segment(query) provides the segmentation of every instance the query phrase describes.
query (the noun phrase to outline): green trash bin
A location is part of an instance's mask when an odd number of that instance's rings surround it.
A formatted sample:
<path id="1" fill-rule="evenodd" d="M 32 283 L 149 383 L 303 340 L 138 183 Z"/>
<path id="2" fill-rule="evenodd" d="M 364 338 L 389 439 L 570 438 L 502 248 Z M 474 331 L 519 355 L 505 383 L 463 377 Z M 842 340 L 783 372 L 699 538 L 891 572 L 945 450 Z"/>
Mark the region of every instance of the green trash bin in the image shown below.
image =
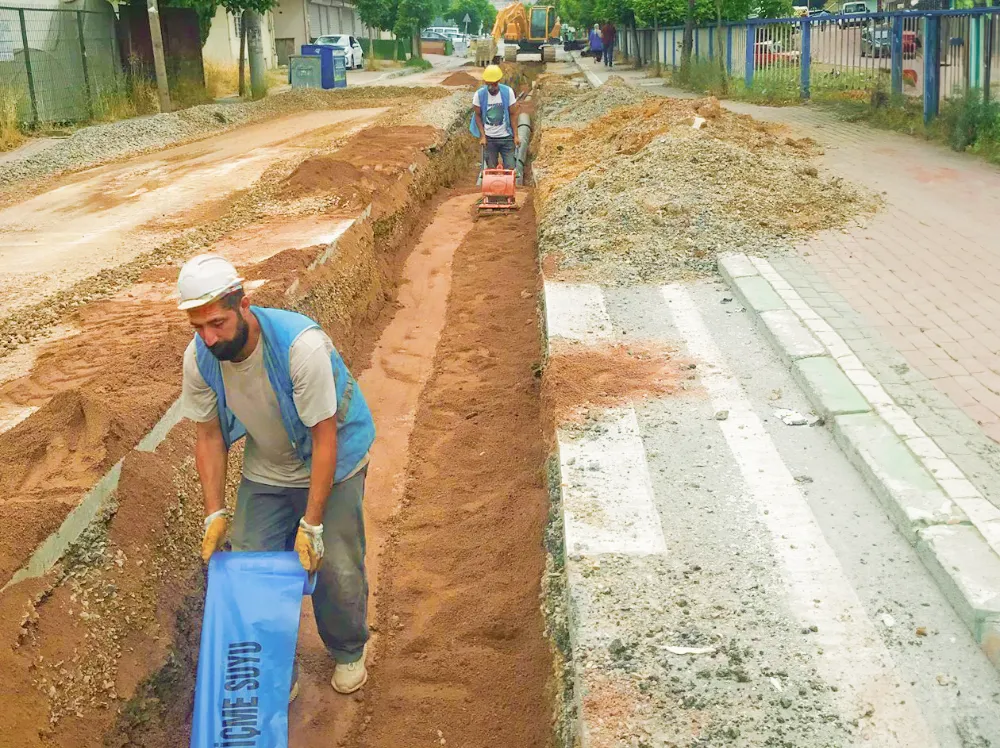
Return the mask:
<path id="1" fill-rule="evenodd" d="M 290 55 L 289 60 L 289 71 L 290 83 L 293 88 L 322 88 L 322 80 L 321 61 L 320 57 L 312 55 Z"/>

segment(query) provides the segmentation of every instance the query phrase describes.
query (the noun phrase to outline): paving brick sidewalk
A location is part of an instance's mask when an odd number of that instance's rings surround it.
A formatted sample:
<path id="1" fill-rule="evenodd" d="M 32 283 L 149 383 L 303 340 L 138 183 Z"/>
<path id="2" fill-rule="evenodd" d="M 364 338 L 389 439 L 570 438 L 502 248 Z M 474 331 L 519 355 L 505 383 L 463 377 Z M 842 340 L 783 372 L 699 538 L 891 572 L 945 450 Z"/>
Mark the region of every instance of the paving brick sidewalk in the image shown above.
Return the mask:
<path id="1" fill-rule="evenodd" d="M 812 137 L 824 147 L 823 165 L 832 172 L 882 194 L 886 207 L 870 220 L 844 230 L 823 232 L 797 249 L 800 257 L 872 327 L 918 371 L 983 429 L 993 441 L 1000 441 L 1000 178 L 1000 171 L 970 155 L 959 154 L 921 140 L 842 121 L 830 111 L 811 106 L 774 108 L 727 101 L 726 107 L 762 120 L 789 124 L 798 134 Z M 642 72 L 614 70 L 632 84 L 648 84 Z M 662 94 L 691 96 L 665 87 L 648 88 Z M 609 73 L 600 68 L 595 74 L 604 81 Z"/>

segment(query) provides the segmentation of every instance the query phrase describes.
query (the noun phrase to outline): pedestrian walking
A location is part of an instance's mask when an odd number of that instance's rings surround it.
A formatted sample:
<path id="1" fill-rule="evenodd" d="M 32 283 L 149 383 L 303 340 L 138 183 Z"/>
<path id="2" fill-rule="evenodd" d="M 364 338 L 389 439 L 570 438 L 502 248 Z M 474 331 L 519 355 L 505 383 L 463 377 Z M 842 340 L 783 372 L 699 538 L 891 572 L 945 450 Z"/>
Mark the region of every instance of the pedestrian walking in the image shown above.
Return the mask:
<path id="1" fill-rule="evenodd" d="M 602 28 L 601 33 L 603 48 L 603 57 L 605 66 L 609 67 L 613 67 L 613 53 L 617 35 L 617 31 L 615 26 L 612 21 L 607 21 Z"/>
<path id="2" fill-rule="evenodd" d="M 359 387 L 331 341 L 316 322 L 300 314 L 280 309 L 251 306 L 234 265 L 218 255 L 200 255 L 185 263 L 179 274 L 180 304 L 196 333 L 183 355 L 182 413 L 196 424 L 195 461 L 204 496 L 205 515 L 201 555 L 205 562 L 224 545 L 228 529 L 232 551 L 296 551 L 305 570 L 317 575 L 313 604 L 318 631 L 335 665 L 331 686 L 342 695 L 359 690 L 367 680 L 364 656 L 369 634 L 367 622 L 368 584 L 365 567 L 365 534 L 362 507 L 369 452 L 375 437 L 374 421 Z M 242 475 L 231 525 L 224 495 L 229 447 L 246 435 Z M 297 667 L 289 700 L 298 694 Z"/>
<path id="3" fill-rule="evenodd" d="M 599 25 L 596 22 L 589 34 L 589 50 L 594 59 L 595 64 L 600 64 L 603 56 L 603 44 Z"/>

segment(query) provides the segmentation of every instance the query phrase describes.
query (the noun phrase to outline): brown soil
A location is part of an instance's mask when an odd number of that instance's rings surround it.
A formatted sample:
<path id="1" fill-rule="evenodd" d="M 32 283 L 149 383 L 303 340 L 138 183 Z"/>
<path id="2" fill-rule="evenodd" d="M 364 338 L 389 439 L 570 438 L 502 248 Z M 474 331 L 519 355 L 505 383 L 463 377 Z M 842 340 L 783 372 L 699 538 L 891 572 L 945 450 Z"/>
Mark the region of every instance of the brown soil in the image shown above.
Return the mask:
<path id="1" fill-rule="evenodd" d="M 581 420 L 587 408 L 608 408 L 622 405 L 630 401 L 671 395 L 687 387 L 694 378 L 694 365 L 675 357 L 675 350 L 653 343 L 633 343 L 596 346 L 565 344 L 552 348 L 544 371 L 542 395 L 548 426 L 546 434 L 554 434 L 556 425 Z"/>
<path id="2" fill-rule="evenodd" d="M 115 515 L 109 518 L 106 537 L 87 537 L 50 575 L 18 584 L 0 594 L 0 696 L 8 706 L 0 718 L 0 732 L 19 748 L 88 748 L 94 745 L 175 748 L 186 743 L 199 631 L 203 573 L 196 552 L 200 530 L 201 498 L 191 462 L 193 429 L 182 423 L 152 456 L 131 449 L 179 393 L 181 356 L 190 332 L 182 315 L 153 291 L 176 278 L 175 265 L 148 271 L 145 287 L 109 301 L 80 305 L 73 320 L 82 331 L 45 348 L 29 376 L 2 386 L 3 397 L 42 404 L 42 408 L 13 430 L 0 435 L 0 455 L 12 469 L 2 470 L 4 530 L 0 540 L 0 568 L 9 574 L 78 501 L 87 487 L 120 457 L 125 456 Z M 408 235 L 425 221 L 425 200 L 469 161 L 465 139 L 455 139 L 437 152 L 435 168 L 400 172 L 401 201 L 374 221 L 362 222 L 323 270 L 303 270 L 316 256 L 317 248 L 287 250 L 243 269 L 247 277 L 267 280 L 254 294 L 255 302 L 292 307 L 316 317 L 333 336 L 353 371 L 362 370 L 392 302 L 402 263 L 394 254 L 413 246 Z M 351 709 L 330 709 L 329 686 L 314 675 L 321 712 L 350 722 Z M 304 662 L 304 671 L 329 675 L 329 662 L 322 654 Z M 332 266 L 349 266 L 349 272 L 328 275 L 343 287 L 327 287 L 316 281 Z M 239 472 L 239 451 L 235 449 L 230 466 L 231 489 Z M 290 300 L 284 293 L 294 279 L 304 290 Z M 376 258 L 368 264 L 355 262 L 364 255 Z"/>
<path id="3" fill-rule="evenodd" d="M 550 690 L 551 657 L 538 602 L 544 559 L 542 536 L 548 510 L 538 381 L 533 366 L 540 355 L 536 300 L 538 283 L 531 201 L 519 213 L 478 224 L 456 253 L 445 329 L 436 355 L 434 372 L 422 396 L 410 447 L 410 464 L 403 503 L 382 568 L 377 621 L 380 644 L 365 697 L 368 716 L 344 745 L 374 748 L 446 744 L 472 748 L 549 746 L 553 699 Z"/>
<path id="4" fill-rule="evenodd" d="M 481 80 L 464 71 L 460 71 L 451 74 L 442 81 L 441 85 L 448 86 L 458 86 L 477 85 L 481 84 Z"/>
<path id="5" fill-rule="evenodd" d="M 368 127 L 359 132 L 334 154 L 314 156 L 304 160 L 284 182 L 283 198 L 290 200 L 306 197 L 322 197 L 324 208 L 330 212 L 355 211 L 365 206 L 375 198 L 377 210 L 398 205 L 401 197 L 393 188 L 403 172 L 412 164 L 423 165 L 427 162 L 426 149 L 440 141 L 440 132 L 431 126 L 399 126 L 395 127 Z"/>

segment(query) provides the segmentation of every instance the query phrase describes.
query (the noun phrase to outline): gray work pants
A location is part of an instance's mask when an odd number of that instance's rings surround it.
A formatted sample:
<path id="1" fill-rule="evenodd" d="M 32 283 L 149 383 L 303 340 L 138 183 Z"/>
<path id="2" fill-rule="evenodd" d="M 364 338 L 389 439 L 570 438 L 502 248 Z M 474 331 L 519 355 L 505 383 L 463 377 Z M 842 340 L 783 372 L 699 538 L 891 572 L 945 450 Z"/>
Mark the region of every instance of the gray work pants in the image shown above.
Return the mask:
<path id="1" fill-rule="evenodd" d="M 318 572 L 316 588 L 312 596 L 318 631 L 328 651 L 337 663 L 350 663 L 361 659 L 369 634 L 367 619 L 368 585 L 364 559 L 366 546 L 362 508 L 366 468 L 351 478 L 333 486 L 323 515 L 325 553 Z M 304 516 L 309 489 L 270 486 L 251 481 L 244 477 L 241 481 L 230 536 L 233 551 L 292 551 L 299 521 Z"/>
<path id="2" fill-rule="evenodd" d="M 513 136 L 509 136 L 504 138 L 495 138 L 487 137 L 484 156 L 487 168 L 497 168 L 499 162 L 502 157 L 503 168 L 510 170 L 515 168 L 515 148 Z"/>

